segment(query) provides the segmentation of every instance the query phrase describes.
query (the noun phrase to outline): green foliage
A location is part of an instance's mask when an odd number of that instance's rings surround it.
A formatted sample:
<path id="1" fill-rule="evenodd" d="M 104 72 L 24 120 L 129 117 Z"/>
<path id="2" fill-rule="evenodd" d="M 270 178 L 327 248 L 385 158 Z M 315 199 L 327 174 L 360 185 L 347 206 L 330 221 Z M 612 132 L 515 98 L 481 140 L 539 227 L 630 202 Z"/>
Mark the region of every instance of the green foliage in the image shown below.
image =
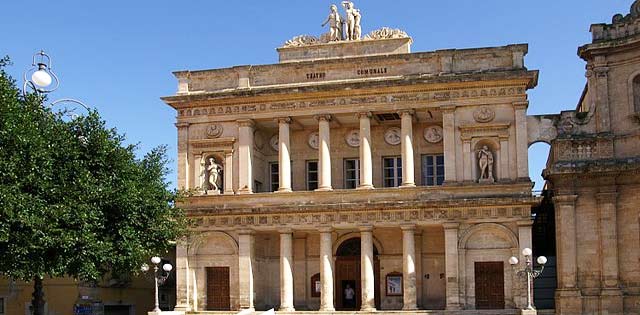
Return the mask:
<path id="1" fill-rule="evenodd" d="M 44 100 L 34 95 L 22 96 L 14 81 L 5 73 L 4 68 L 10 61 L 5 57 L 0 64 L 0 275 L 26 280 L 47 276 L 56 277 L 70 276 L 84 280 L 99 280 L 101 276 L 109 272 L 133 272 L 151 256 L 165 253 L 171 246 L 171 242 L 182 236 L 186 226 L 183 212 L 174 206 L 177 194 L 168 190 L 165 177 L 167 173 L 166 148 L 160 147 L 150 152 L 142 159 L 135 159 L 135 146 L 124 146 L 124 137 L 108 127 L 96 112 L 70 120 L 42 105 Z"/>

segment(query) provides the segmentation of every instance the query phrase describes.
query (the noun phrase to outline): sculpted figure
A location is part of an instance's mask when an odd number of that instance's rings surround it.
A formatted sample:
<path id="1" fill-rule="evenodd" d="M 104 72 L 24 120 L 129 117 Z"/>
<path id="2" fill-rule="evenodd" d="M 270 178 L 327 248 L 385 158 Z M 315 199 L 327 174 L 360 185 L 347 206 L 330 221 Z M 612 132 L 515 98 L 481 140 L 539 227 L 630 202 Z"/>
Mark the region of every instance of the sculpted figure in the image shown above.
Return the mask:
<path id="1" fill-rule="evenodd" d="M 343 39 L 342 36 L 343 33 L 342 28 L 343 23 L 342 18 L 339 13 L 336 5 L 332 5 L 330 9 L 330 14 L 322 25 L 323 27 L 329 23 L 330 29 L 330 41 L 339 41 Z"/>
<path id="2" fill-rule="evenodd" d="M 360 10 L 356 9 L 353 2 L 349 1 L 343 1 L 342 4 L 346 12 L 346 40 L 359 40 L 361 36 L 361 30 L 360 26 L 361 16 Z"/>
<path id="3" fill-rule="evenodd" d="M 208 173 L 208 183 L 211 191 L 212 190 L 220 190 L 218 183 L 220 178 L 220 174 L 223 169 L 223 167 L 219 164 L 217 164 L 214 158 L 209 158 L 209 163 L 206 169 Z"/>
<path id="4" fill-rule="evenodd" d="M 480 176 L 480 181 L 494 181 L 493 172 L 493 167 L 494 159 L 493 155 L 486 145 L 477 152 L 478 161 L 481 173 Z"/>

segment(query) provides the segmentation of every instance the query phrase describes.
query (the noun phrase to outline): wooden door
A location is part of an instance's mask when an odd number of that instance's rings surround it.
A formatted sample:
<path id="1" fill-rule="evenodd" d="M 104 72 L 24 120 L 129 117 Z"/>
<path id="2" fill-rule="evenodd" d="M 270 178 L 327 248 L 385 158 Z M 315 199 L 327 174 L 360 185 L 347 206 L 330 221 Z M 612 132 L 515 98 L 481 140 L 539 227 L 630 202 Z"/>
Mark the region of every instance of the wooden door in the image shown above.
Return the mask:
<path id="1" fill-rule="evenodd" d="M 475 262 L 475 287 L 476 309 L 505 309 L 504 284 L 504 262 Z"/>
<path id="2" fill-rule="evenodd" d="M 212 267 L 206 268 L 207 280 L 207 310 L 215 310 L 226 311 L 230 310 L 230 290 L 229 267 Z"/>
<path id="3" fill-rule="evenodd" d="M 360 257 L 351 256 L 349 257 L 337 257 L 335 266 L 336 270 L 335 285 L 334 292 L 335 290 L 335 296 L 336 306 L 338 310 L 358 310 L 361 305 L 361 282 Z M 344 298 L 344 294 L 347 284 L 351 286 L 355 291 L 355 303 L 352 305 L 348 305 Z"/>

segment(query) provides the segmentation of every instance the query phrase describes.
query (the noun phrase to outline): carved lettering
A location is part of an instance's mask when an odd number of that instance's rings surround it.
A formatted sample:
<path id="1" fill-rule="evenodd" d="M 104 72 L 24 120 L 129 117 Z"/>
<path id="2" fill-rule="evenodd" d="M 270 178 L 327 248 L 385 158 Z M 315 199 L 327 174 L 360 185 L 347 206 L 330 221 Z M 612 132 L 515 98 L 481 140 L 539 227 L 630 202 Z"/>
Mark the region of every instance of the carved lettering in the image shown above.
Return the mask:
<path id="1" fill-rule="evenodd" d="M 325 72 L 322 72 L 318 73 L 307 73 L 306 76 L 307 80 L 322 80 L 326 78 L 326 74 Z"/>
<path id="2" fill-rule="evenodd" d="M 373 75 L 386 74 L 388 71 L 386 67 L 382 67 L 383 68 L 358 69 L 357 71 L 357 75 L 362 76 Z"/>

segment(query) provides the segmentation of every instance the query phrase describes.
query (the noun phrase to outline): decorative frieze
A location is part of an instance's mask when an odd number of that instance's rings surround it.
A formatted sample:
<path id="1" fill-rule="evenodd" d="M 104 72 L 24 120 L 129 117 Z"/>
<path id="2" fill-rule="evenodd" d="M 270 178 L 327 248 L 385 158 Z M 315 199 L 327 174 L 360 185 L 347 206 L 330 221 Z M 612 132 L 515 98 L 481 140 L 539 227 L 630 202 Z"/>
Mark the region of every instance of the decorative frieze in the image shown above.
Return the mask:
<path id="1" fill-rule="evenodd" d="M 525 87 L 504 87 L 502 88 L 484 88 L 419 92 L 399 94 L 323 99 L 308 101 L 301 101 L 279 102 L 259 104 L 239 104 L 220 106 L 211 106 L 186 109 L 181 109 L 177 112 L 179 117 L 188 117 L 214 115 L 219 116 L 258 113 L 277 111 L 287 111 L 304 110 L 316 108 L 329 108 L 345 106 L 362 105 L 377 105 L 444 101 L 483 97 L 495 97 L 525 95 Z"/>

